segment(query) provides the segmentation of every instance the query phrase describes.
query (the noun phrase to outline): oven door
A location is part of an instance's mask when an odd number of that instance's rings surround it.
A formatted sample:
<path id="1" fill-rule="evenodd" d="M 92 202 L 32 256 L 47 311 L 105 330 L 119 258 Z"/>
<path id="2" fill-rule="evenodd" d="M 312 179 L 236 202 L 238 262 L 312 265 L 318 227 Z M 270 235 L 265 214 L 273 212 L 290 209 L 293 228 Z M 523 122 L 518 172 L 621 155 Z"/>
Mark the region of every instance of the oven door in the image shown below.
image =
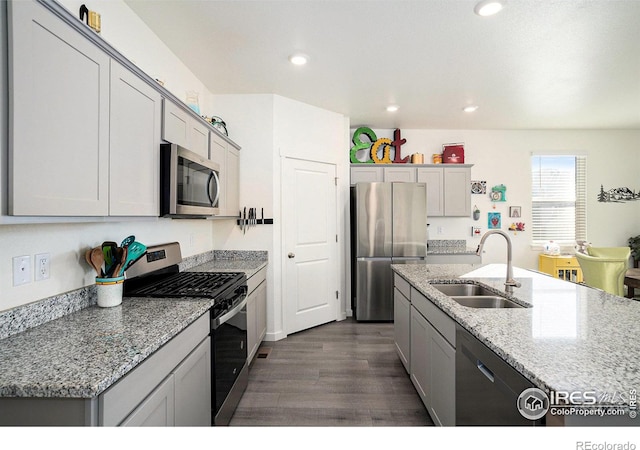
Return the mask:
<path id="1" fill-rule="evenodd" d="M 163 198 L 161 207 L 162 215 L 199 216 L 210 216 L 218 214 L 219 210 L 220 185 L 219 174 L 220 170 L 219 165 L 195 153 L 174 144 L 166 144 L 161 147 L 161 179 Z"/>
<path id="2" fill-rule="evenodd" d="M 246 379 L 240 389 L 233 387 L 243 372 L 246 377 L 247 345 L 247 301 L 245 297 L 242 301 L 221 317 L 212 320 L 211 340 L 212 344 L 213 366 L 212 407 L 216 407 L 213 413 L 216 425 L 228 423 L 246 386 Z M 229 395 L 233 391 L 237 393 Z"/>

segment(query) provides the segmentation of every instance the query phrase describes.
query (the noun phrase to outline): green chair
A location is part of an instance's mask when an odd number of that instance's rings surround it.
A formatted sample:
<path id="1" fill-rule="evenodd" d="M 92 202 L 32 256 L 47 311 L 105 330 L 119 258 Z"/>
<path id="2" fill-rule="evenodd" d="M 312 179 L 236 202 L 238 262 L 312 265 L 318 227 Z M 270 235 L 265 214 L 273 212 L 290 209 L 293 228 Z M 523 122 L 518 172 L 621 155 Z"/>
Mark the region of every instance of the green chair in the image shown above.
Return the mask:
<path id="1" fill-rule="evenodd" d="M 598 288 L 609 293 L 620 296 L 624 296 L 624 278 L 629 265 L 630 251 L 630 247 L 587 247 L 588 254 L 578 252 L 575 255 L 580 265 L 582 271 L 585 284 L 592 287 Z"/>

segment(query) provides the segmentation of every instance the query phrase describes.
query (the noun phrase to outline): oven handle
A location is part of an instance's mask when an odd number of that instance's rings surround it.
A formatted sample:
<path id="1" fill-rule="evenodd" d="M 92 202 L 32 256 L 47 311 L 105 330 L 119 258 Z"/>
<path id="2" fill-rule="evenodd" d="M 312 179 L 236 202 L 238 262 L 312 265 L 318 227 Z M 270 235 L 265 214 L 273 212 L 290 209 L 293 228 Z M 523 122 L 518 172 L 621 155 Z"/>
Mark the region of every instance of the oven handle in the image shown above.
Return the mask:
<path id="1" fill-rule="evenodd" d="M 243 300 L 237 305 L 232 309 L 223 315 L 213 320 L 212 329 L 216 329 L 220 326 L 225 323 L 236 315 L 239 311 L 245 307 L 247 303 L 246 292 L 241 295 Z"/>

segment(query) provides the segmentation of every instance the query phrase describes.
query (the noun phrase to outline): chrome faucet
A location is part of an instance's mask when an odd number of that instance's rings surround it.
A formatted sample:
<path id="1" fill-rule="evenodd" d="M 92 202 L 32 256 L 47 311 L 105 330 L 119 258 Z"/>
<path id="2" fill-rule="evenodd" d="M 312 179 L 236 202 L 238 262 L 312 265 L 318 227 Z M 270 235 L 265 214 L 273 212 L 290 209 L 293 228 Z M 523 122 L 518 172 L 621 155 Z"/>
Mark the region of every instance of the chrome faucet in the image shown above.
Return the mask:
<path id="1" fill-rule="evenodd" d="M 507 272 L 505 285 L 505 289 L 507 293 L 513 293 L 513 287 L 521 287 L 521 283 L 513 279 L 512 254 L 512 245 L 511 241 L 509 237 L 506 233 L 501 230 L 489 230 L 483 235 L 476 251 L 476 254 L 480 256 L 482 252 L 483 247 L 487 237 L 493 234 L 497 234 L 501 235 L 506 239 L 507 243 Z"/>

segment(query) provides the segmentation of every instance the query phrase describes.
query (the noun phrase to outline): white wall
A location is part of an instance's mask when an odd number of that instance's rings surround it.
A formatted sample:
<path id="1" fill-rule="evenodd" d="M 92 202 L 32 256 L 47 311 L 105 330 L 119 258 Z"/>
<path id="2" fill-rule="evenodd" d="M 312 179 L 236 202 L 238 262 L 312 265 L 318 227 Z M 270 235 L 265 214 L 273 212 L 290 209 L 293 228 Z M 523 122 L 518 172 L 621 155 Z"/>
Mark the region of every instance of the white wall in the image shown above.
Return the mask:
<path id="1" fill-rule="evenodd" d="M 282 287 L 282 228 L 283 216 L 288 213 L 281 210 L 281 165 L 283 156 L 337 163 L 340 178 L 348 184 L 348 164 L 341 156 L 346 140 L 348 125 L 343 116 L 276 95 L 213 95 L 212 102 L 216 111 L 226 122 L 230 137 L 242 147 L 240 161 L 240 202 L 242 206 L 264 208 L 266 218 L 274 218 L 274 225 L 266 225 L 248 229 L 246 234 L 233 224 L 216 225 L 214 243 L 217 249 L 263 249 L 269 252 L 267 319 L 267 340 L 278 340 L 286 336 Z M 342 279 L 341 292 L 345 292 L 346 279 Z M 341 311 L 345 317 L 344 304 Z M 340 260 L 344 259 L 341 253 Z"/>
<path id="2" fill-rule="evenodd" d="M 0 311 L 93 284 L 93 274 L 84 260 L 84 251 L 106 240 L 120 241 L 129 234 L 134 234 L 139 241 L 148 245 L 177 240 L 181 243 L 183 256 L 189 256 L 213 249 L 213 228 L 223 227 L 224 222 L 206 220 L 172 220 L 168 219 L 124 220 L 119 222 L 99 223 L 0 225 Z M 151 76 L 165 79 L 166 88 L 179 98 L 184 99 L 186 90 L 196 90 L 203 94 L 203 104 L 207 104 L 210 94 L 203 85 L 184 65 L 121 0 L 93 0 L 87 1 L 61 0 L 61 4 L 68 9 L 77 17 L 80 5 L 85 3 L 89 9 L 99 11 L 102 21 L 102 37 Z M 51 253 L 50 279 L 14 287 L 12 281 L 12 256 L 30 255 L 32 259 L 36 253 Z"/>
<path id="3" fill-rule="evenodd" d="M 484 130 L 434 130 L 402 129 L 402 137 L 408 141 L 402 148 L 402 156 L 423 152 L 426 164 L 434 153 L 440 153 L 443 143 L 465 142 L 465 163 L 474 164 L 472 171 L 472 180 L 486 180 L 488 192 L 492 186 L 503 184 L 507 187 L 505 203 L 492 203 L 487 195 L 472 195 L 472 206 L 477 205 L 481 212 L 481 218 L 477 222 L 469 218 L 429 218 L 430 239 L 466 239 L 469 247 L 475 248 L 480 239 L 472 237 L 470 231 L 472 225 L 480 226 L 484 233 L 487 229 L 487 213 L 493 211 L 502 213 L 502 227 L 505 231 L 513 220 L 508 217 L 509 206 L 522 206 L 522 218 L 518 220 L 526 223 L 525 232 L 510 234 L 514 247 L 514 263 L 521 267 L 537 269 L 537 259 L 540 249 L 530 246 L 531 202 L 530 153 L 542 151 L 559 154 L 572 154 L 576 152 L 587 155 L 587 218 L 588 239 L 596 246 L 626 246 L 628 237 L 640 234 L 640 201 L 621 203 L 599 203 L 596 198 L 602 183 L 605 189 L 624 186 L 640 191 L 638 172 L 640 165 L 640 130 L 605 131 L 601 130 L 548 130 L 526 131 Z M 504 262 L 506 255 L 505 244 L 492 239 L 485 246 L 484 262 Z M 374 130 L 379 137 L 392 137 L 393 130 Z M 442 227 L 442 234 L 437 233 L 438 227 Z"/>
<path id="4" fill-rule="evenodd" d="M 276 212 L 276 202 L 274 196 L 274 139 L 273 135 L 274 109 L 274 95 L 216 95 L 211 98 L 216 110 L 216 115 L 221 116 L 227 125 L 229 137 L 241 146 L 240 155 L 240 187 L 239 198 L 241 207 L 264 209 L 265 218 L 275 218 L 275 225 L 261 225 L 243 231 L 233 222 L 215 222 L 214 245 L 216 249 L 245 250 L 267 250 L 269 254 L 269 262 L 267 272 L 267 340 L 277 340 L 283 337 L 281 302 L 278 265 L 275 258 L 275 243 L 279 234 L 279 208 Z"/>

